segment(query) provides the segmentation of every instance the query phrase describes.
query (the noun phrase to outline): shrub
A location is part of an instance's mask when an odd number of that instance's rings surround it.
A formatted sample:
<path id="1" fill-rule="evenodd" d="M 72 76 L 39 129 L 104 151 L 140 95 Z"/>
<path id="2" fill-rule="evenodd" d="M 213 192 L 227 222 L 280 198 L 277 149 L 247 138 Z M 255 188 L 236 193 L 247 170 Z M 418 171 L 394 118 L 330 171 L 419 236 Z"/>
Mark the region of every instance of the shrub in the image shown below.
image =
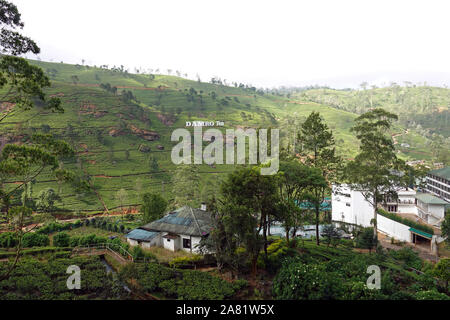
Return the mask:
<path id="1" fill-rule="evenodd" d="M 131 253 L 132 254 L 134 259 L 138 259 L 146 257 L 145 256 L 145 254 L 143 250 L 140 246 L 134 246 Z"/>
<path id="2" fill-rule="evenodd" d="M 415 297 L 418 300 L 450 300 L 450 297 L 445 294 L 441 293 L 434 289 L 434 290 L 421 291 L 416 294 Z"/>
<path id="3" fill-rule="evenodd" d="M 66 252 L 62 251 L 64 252 L 57 252 L 53 253 L 51 257 L 49 258 L 52 259 L 57 259 L 66 258 L 70 258 L 71 254 L 71 252 Z"/>
<path id="4" fill-rule="evenodd" d="M 242 289 L 247 287 L 248 285 L 248 281 L 244 279 L 239 279 L 232 282 L 232 286 L 235 291 L 238 291 Z"/>
<path id="5" fill-rule="evenodd" d="M 403 261 L 405 266 L 414 268 L 418 270 L 422 269 L 422 261 L 419 256 L 417 252 L 408 247 L 404 247 L 399 250 L 391 250 L 389 253 L 392 258 Z"/>
<path id="6" fill-rule="evenodd" d="M 267 251 L 268 255 L 267 260 L 265 264 L 265 267 L 269 272 L 274 273 L 279 270 L 281 266 L 283 261 L 289 256 L 293 255 L 295 251 L 287 247 L 285 239 L 280 239 L 273 242 L 267 247 Z M 264 267 L 264 261 L 263 263 L 264 256 L 260 255 L 258 259 L 258 263 Z"/>
<path id="7" fill-rule="evenodd" d="M 0 234 L 0 247 L 7 248 L 15 247 L 17 243 L 17 240 L 15 234 L 12 232 L 6 232 Z"/>
<path id="8" fill-rule="evenodd" d="M 433 274 L 439 278 L 444 282 L 445 289 L 447 290 L 448 288 L 448 284 L 450 280 L 450 259 L 446 258 L 447 259 L 441 259 L 435 266 L 433 270 Z"/>
<path id="9" fill-rule="evenodd" d="M 176 291 L 177 299 L 188 300 L 221 300 L 227 298 L 231 298 L 234 294 L 233 286 L 229 283 L 219 278 L 200 271 L 188 270 L 184 270 L 182 274 L 182 279 L 176 282 Z"/>
<path id="10" fill-rule="evenodd" d="M 70 223 L 60 224 L 62 223 L 53 222 L 51 223 L 46 225 L 40 228 L 36 231 L 36 233 L 45 234 L 50 234 L 55 232 L 59 232 L 67 230 L 74 228 L 74 224 Z"/>
<path id="11" fill-rule="evenodd" d="M 162 197 L 158 194 L 146 193 L 142 196 L 143 204 L 141 209 L 143 214 L 143 219 L 144 223 L 148 223 L 155 220 L 159 219 L 163 216 L 167 206 L 167 201 Z"/>
<path id="12" fill-rule="evenodd" d="M 77 228 L 81 227 L 83 223 L 79 220 L 76 220 L 73 224 L 72 222 L 72 226 L 73 228 Z"/>
<path id="13" fill-rule="evenodd" d="M 70 237 L 67 233 L 63 232 L 59 232 L 61 233 L 57 233 L 53 238 L 53 245 L 56 247 L 68 247 L 69 245 Z"/>
<path id="14" fill-rule="evenodd" d="M 80 237 L 70 237 L 69 244 L 70 247 L 75 247 L 79 245 L 80 241 Z"/>
<path id="15" fill-rule="evenodd" d="M 227 298 L 231 298 L 234 294 L 236 286 L 245 284 L 241 281 L 234 285 L 227 282 L 219 278 L 200 271 L 190 270 L 179 270 L 162 266 L 154 263 L 149 264 L 134 264 L 123 267 L 119 273 L 119 276 L 122 281 L 132 279 L 136 279 L 140 286 L 148 292 L 163 292 L 167 297 L 188 300 L 197 300 L 214 299 L 219 300 Z"/>
<path id="16" fill-rule="evenodd" d="M 409 293 L 402 291 L 398 291 L 389 296 L 390 301 L 391 300 L 415 300 L 416 298 L 415 296 Z"/>
<path id="17" fill-rule="evenodd" d="M 159 286 L 162 290 L 165 295 L 170 298 L 176 298 L 177 296 L 178 290 L 177 286 L 176 281 L 175 279 L 168 279 L 170 280 L 165 280 L 160 283 Z"/>
<path id="18" fill-rule="evenodd" d="M 50 238 L 46 235 L 40 234 L 33 232 L 32 232 L 25 234 L 23 237 L 23 247 L 39 247 L 48 246 L 50 242 Z"/>
<path id="19" fill-rule="evenodd" d="M 327 272 L 324 264 L 305 264 L 298 259 L 289 259 L 284 262 L 282 267 L 274 280 L 273 287 L 273 294 L 276 299 L 286 299 L 291 300 L 304 299 L 308 300 L 325 299 L 337 299 L 343 296 L 342 280 L 338 274 L 334 272 Z"/>
<path id="20" fill-rule="evenodd" d="M 327 245 L 328 247 L 331 243 L 334 247 L 337 243 L 337 241 L 340 237 L 340 235 L 338 231 L 332 224 L 324 226 L 324 227 L 321 233 L 321 236 L 324 237 L 324 241 Z"/>
<path id="21" fill-rule="evenodd" d="M 198 262 L 202 260 L 202 256 L 198 255 L 193 255 L 195 256 L 186 256 L 175 258 L 171 261 L 169 262 L 169 266 L 177 268 L 189 266 L 191 266 Z"/>
<path id="22" fill-rule="evenodd" d="M 66 299 L 70 300 L 79 299 L 94 298 L 103 300 L 108 299 L 126 298 L 127 294 L 121 287 L 117 287 L 113 279 L 108 276 L 104 266 L 98 257 L 79 257 L 69 258 L 70 251 L 66 253 L 55 253 L 51 259 L 43 261 L 28 257 L 20 259 L 16 267 L 11 274 L 9 279 L 0 281 L 0 300 L 10 299 L 33 300 L 57 300 Z M 67 288 L 67 276 L 66 271 L 68 265 L 78 265 L 82 270 L 82 290 L 71 290 Z"/>
<path id="23" fill-rule="evenodd" d="M 374 236 L 374 229 L 370 227 L 368 228 L 363 228 L 361 232 L 359 234 L 356 239 L 356 246 L 359 248 L 367 249 L 371 250 L 376 244 L 376 240 Z"/>

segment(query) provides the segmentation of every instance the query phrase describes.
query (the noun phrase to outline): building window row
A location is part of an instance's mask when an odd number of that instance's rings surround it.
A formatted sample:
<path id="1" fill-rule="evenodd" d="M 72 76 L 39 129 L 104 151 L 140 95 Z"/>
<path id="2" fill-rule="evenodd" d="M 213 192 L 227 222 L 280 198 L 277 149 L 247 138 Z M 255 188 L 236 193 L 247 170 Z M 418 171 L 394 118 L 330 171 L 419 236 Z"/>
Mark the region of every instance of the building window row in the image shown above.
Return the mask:
<path id="1" fill-rule="evenodd" d="M 435 193 L 436 194 L 447 199 L 450 199 L 450 194 L 449 194 L 446 192 L 440 190 L 436 188 L 429 186 L 427 188 L 429 192 Z"/>
<path id="2" fill-rule="evenodd" d="M 430 185 L 440 188 L 440 189 L 445 191 L 450 192 L 450 186 L 447 186 L 443 184 L 435 182 L 436 181 L 429 180 L 428 179 L 427 184 Z"/>
<path id="3" fill-rule="evenodd" d="M 449 183 L 450 185 L 450 181 L 447 180 L 443 178 L 429 174 L 427 175 L 428 177 L 433 179 L 444 183 L 448 185 Z"/>

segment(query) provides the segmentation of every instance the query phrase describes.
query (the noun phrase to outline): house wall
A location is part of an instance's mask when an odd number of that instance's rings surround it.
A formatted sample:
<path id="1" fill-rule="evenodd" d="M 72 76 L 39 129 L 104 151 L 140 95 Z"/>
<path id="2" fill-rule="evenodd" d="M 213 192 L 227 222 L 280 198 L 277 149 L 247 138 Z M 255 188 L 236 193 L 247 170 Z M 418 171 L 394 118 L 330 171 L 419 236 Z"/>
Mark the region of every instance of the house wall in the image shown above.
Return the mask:
<path id="1" fill-rule="evenodd" d="M 155 246 L 161 246 L 161 237 L 159 233 L 158 235 L 151 239 L 151 241 L 146 241 L 141 242 L 141 246 L 144 248 L 149 248 Z"/>
<path id="2" fill-rule="evenodd" d="M 201 240 L 201 237 L 192 237 L 192 239 L 191 243 L 193 252 L 197 253 L 200 251 L 198 250 L 200 249 L 196 248 L 197 244 L 198 246 Z"/>
<path id="3" fill-rule="evenodd" d="M 131 245 L 129 246 L 136 246 L 140 244 L 135 240 L 133 240 L 129 238 L 127 238 L 127 242 Z"/>
<path id="4" fill-rule="evenodd" d="M 139 241 L 128 238 L 127 237 L 127 241 L 130 245 L 131 246 L 135 246 L 139 245 L 143 248 L 149 248 L 155 246 L 159 246 L 160 244 L 160 237 L 159 235 L 148 241 Z"/>
<path id="5" fill-rule="evenodd" d="M 428 207 L 429 212 L 438 220 L 444 217 L 444 213 L 445 213 L 444 209 L 445 205 L 429 204 Z"/>
<path id="6" fill-rule="evenodd" d="M 191 244 L 192 252 L 195 253 L 199 253 L 199 249 L 195 247 L 200 243 L 201 237 L 197 237 L 186 235 L 180 235 L 180 249 L 185 251 L 187 252 L 191 252 L 191 249 L 189 248 L 183 248 L 183 239 L 189 239 L 191 240 Z"/>
<path id="7" fill-rule="evenodd" d="M 167 233 L 164 233 L 163 237 L 162 235 L 162 246 L 166 249 L 173 251 L 175 251 L 179 250 L 180 246 L 179 244 L 180 240 L 180 238 L 179 237 L 175 239 L 170 239 L 164 238 L 164 235 L 167 235 Z"/>
<path id="8" fill-rule="evenodd" d="M 412 213 L 417 215 L 418 214 L 417 207 L 413 204 L 398 204 L 398 212 L 401 213 Z"/>

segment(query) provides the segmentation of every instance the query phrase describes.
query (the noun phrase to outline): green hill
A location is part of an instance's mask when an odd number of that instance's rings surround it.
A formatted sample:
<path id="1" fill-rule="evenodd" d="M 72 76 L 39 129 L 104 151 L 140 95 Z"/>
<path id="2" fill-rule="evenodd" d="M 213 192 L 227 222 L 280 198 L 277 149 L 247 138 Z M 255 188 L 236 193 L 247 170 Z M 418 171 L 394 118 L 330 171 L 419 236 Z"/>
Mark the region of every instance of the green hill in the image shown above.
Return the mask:
<path id="1" fill-rule="evenodd" d="M 91 193 L 78 192 L 68 185 L 57 185 L 51 176 L 41 175 L 33 188 L 33 196 L 46 187 L 58 188 L 63 200 L 58 206 L 74 211 L 103 211 L 103 202 L 110 209 L 121 205 L 115 194 L 122 188 L 128 192 L 123 205 L 140 204 L 140 192 L 145 191 L 161 192 L 167 199 L 172 199 L 173 174 L 176 168 L 170 159 L 170 152 L 175 143 L 170 141 L 171 133 L 178 128 L 184 128 L 186 121 L 225 121 L 224 129 L 242 127 L 279 128 L 283 146 L 292 142 L 299 124 L 313 111 L 319 111 L 334 132 L 337 143 L 338 153 L 347 158 L 353 157 L 357 151 L 357 139 L 349 132 L 357 113 L 324 101 L 313 102 L 315 92 L 311 90 L 302 95 L 290 97 L 265 93 L 252 88 L 228 86 L 189 80 L 180 77 L 163 75 L 132 74 L 120 69 L 109 70 L 104 68 L 35 61 L 30 61 L 45 70 L 53 83 L 47 94 L 61 97 L 65 114 L 46 113 L 42 108 L 9 117 L 0 124 L 1 144 L 19 142 L 34 132 L 48 132 L 69 142 L 77 151 L 77 160 L 63 165 L 74 170 L 81 179 L 89 179 L 95 191 Z M 199 199 L 202 193 L 213 193 L 221 176 L 233 170 L 233 165 L 206 165 L 199 166 L 200 184 Z M 419 134 L 416 129 L 410 129 L 407 135 L 397 137 L 398 142 L 414 140 L 414 149 L 399 148 L 400 155 L 406 158 L 432 159 L 432 153 L 426 147 L 430 139 Z M 392 133 L 405 132 L 405 125 L 398 124 Z M 5 185 L 13 186 L 13 180 Z"/>
<path id="2" fill-rule="evenodd" d="M 450 89 L 444 88 L 424 86 L 417 86 L 407 82 L 405 86 L 400 86 L 395 83 L 388 87 L 359 90 L 343 90 L 321 89 L 309 90 L 296 95 L 304 99 L 331 106 L 339 110 L 344 110 L 359 114 L 366 112 L 371 108 L 380 107 L 399 115 L 399 126 L 408 129 L 408 133 L 397 137 L 398 145 L 405 144 L 411 146 L 406 148 L 399 147 L 399 149 L 406 157 L 444 162 L 448 164 L 450 160 Z"/>

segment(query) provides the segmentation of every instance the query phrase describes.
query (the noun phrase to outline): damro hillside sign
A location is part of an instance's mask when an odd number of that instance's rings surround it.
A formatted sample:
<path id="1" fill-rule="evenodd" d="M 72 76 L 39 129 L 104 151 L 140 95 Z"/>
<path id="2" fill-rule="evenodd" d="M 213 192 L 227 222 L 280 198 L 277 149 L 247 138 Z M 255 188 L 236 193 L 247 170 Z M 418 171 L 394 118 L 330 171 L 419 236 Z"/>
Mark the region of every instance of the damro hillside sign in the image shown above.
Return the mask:
<path id="1" fill-rule="evenodd" d="M 246 164 L 246 145 L 248 145 L 248 164 L 267 164 L 267 166 L 261 168 L 261 175 L 272 175 L 278 172 L 279 166 L 279 129 L 270 129 L 270 143 L 268 141 L 268 129 L 259 129 L 258 132 L 254 129 L 225 129 L 225 138 L 219 129 L 210 128 L 203 133 L 204 124 L 198 126 L 194 125 L 194 140 L 192 145 L 191 131 L 183 128 L 177 129 L 172 132 L 171 141 L 181 141 L 173 147 L 171 154 L 171 159 L 174 164 L 235 164 Z M 203 140 L 212 142 L 206 146 L 203 151 Z M 192 146 L 194 150 L 192 159 L 191 151 Z M 270 157 L 268 153 L 270 145 Z M 224 150 L 225 152 L 225 162 L 224 159 Z M 245 142 L 248 138 L 248 144 Z"/>

